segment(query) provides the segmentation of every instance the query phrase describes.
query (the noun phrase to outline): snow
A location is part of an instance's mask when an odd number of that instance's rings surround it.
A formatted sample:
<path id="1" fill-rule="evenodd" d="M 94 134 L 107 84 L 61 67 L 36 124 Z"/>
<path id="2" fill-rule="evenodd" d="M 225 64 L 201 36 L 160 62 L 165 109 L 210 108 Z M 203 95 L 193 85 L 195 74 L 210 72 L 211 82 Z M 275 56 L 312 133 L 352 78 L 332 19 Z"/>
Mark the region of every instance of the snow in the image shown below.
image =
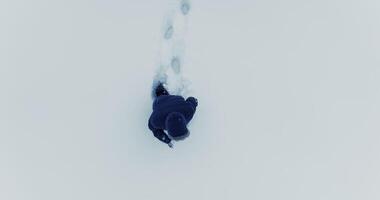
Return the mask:
<path id="1" fill-rule="evenodd" d="M 151 84 L 161 57 L 160 51 L 163 34 L 162 20 L 167 14 L 169 1 L 106 0 L 88 1 L 83 0 L 51 1 L 2 0 L 0 4 L 0 199 L 12 200 L 109 199 L 216 199 L 315 200 L 320 199 L 371 200 L 380 199 L 380 122 L 380 40 L 379 1 L 372 0 L 266 1 L 262 0 L 212 1 L 191 0 L 185 49 L 176 49 L 183 57 L 181 73 L 191 82 L 190 94 L 198 98 L 200 107 L 189 127 L 191 134 L 186 140 L 174 144 L 174 150 L 154 139 L 146 124 L 151 111 Z"/>

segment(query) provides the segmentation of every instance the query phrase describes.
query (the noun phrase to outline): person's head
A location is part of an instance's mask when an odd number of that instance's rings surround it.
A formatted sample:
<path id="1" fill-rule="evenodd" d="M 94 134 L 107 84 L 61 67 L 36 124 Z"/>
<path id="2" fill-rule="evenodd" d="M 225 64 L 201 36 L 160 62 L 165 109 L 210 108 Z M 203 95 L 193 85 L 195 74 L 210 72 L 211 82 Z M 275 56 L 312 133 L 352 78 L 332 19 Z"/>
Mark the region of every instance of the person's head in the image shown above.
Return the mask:
<path id="1" fill-rule="evenodd" d="M 168 132 L 168 135 L 171 139 L 176 140 L 176 141 L 185 139 L 189 134 L 189 132 L 186 126 L 186 120 L 184 116 L 180 113 L 176 112 L 173 112 L 169 114 L 166 119 L 165 125 Z"/>

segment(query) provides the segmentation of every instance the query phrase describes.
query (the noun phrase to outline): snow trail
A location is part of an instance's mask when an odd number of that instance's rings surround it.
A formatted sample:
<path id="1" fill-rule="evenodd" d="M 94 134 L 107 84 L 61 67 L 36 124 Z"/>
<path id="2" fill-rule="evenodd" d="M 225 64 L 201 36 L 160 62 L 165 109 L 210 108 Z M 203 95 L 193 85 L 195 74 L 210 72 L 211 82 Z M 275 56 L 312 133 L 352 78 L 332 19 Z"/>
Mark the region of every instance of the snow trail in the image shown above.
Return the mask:
<path id="1" fill-rule="evenodd" d="M 186 97 L 188 96 L 190 83 L 184 76 L 183 71 L 186 43 L 186 37 L 188 26 L 188 19 L 191 8 L 190 0 L 171 0 L 169 4 L 169 8 L 164 19 L 162 30 L 162 38 L 160 42 L 159 59 L 159 63 L 154 78 L 152 88 L 152 97 L 154 97 L 154 90 L 159 83 L 163 83 L 168 90 L 170 94 L 179 95 Z"/>

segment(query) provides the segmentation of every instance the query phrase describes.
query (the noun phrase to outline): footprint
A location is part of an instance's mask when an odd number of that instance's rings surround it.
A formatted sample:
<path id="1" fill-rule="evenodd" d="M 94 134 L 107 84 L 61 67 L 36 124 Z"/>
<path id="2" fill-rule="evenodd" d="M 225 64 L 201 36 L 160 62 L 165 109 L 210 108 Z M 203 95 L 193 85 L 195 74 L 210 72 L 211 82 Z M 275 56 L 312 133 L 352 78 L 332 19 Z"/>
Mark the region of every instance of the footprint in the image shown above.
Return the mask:
<path id="1" fill-rule="evenodd" d="M 181 63 L 179 58 L 178 57 L 174 57 L 171 62 L 171 66 L 174 72 L 174 73 L 179 74 L 181 70 Z"/>
<path id="2" fill-rule="evenodd" d="M 186 0 L 184 0 L 183 2 L 182 0 L 181 7 L 182 14 L 187 15 L 189 13 L 190 9 L 190 3 Z"/>
<path id="3" fill-rule="evenodd" d="M 171 24 L 166 30 L 164 36 L 165 39 L 170 40 L 168 39 L 172 38 L 174 30 L 173 26 Z"/>

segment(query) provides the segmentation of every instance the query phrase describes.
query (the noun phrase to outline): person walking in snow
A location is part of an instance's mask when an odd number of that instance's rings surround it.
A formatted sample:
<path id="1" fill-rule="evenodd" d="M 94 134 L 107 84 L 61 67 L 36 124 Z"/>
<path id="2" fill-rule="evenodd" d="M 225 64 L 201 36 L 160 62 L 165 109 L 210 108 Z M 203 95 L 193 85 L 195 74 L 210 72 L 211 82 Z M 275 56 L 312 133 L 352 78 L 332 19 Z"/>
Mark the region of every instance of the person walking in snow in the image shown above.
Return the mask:
<path id="1" fill-rule="evenodd" d="M 155 137 L 164 143 L 168 144 L 169 148 L 173 148 L 172 140 L 177 141 L 182 140 L 189 136 L 189 132 L 187 128 L 187 124 L 191 121 L 195 113 L 198 103 L 197 99 L 193 97 L 190 97 L 185 100 L 182 96 L 170 95 L 161 82 L 159 83 L 154 92 L 153 112 L 150 117 L 148 126 L 153 133 Z M 164 132 L 167 131 L 167 134 Z"/>

